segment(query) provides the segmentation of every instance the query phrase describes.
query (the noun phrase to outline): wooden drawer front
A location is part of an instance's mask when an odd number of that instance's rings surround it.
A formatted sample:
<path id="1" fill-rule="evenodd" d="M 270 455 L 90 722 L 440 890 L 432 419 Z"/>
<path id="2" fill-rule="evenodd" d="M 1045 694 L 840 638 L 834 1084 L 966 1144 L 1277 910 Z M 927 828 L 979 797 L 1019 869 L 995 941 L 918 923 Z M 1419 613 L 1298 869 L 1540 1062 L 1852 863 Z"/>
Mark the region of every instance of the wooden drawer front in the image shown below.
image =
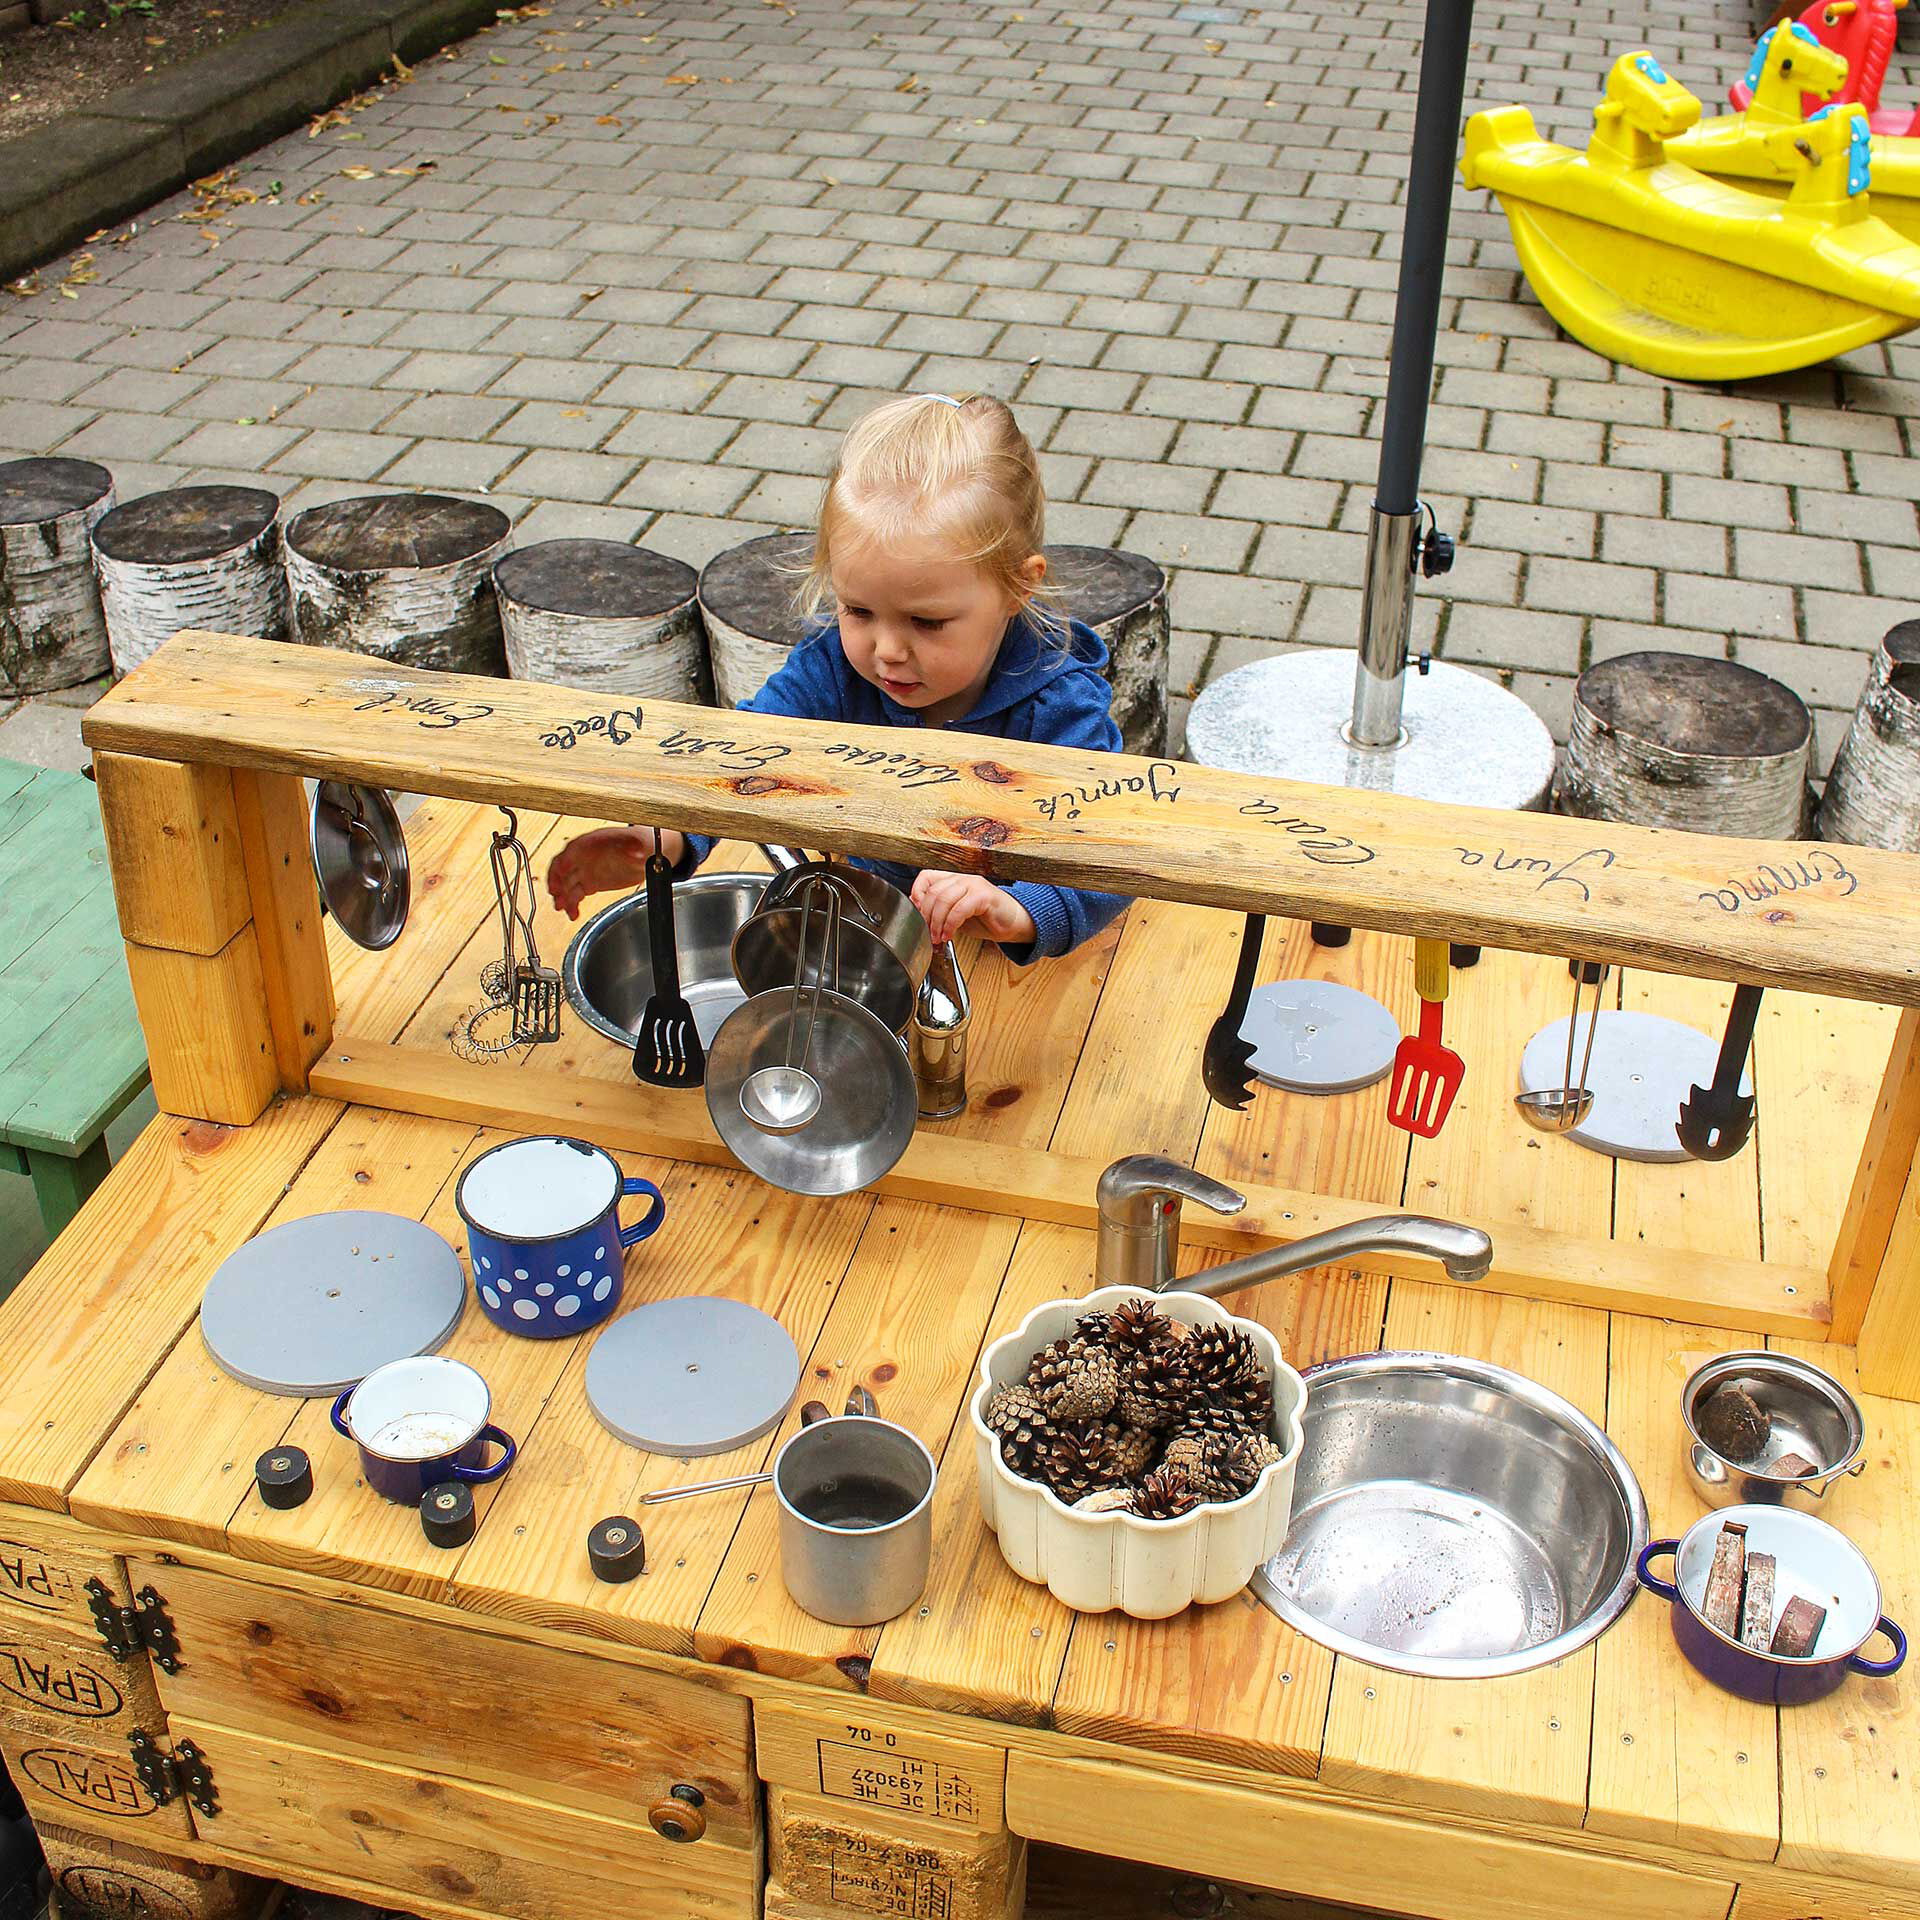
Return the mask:
<path id="1" fill-rule="evenodd" d="M 24 1618 L 33 1623 L 57 1622 L 83 1634 L 95 1634 L 85 1588 L 89 1578 L 98 1578 L 123 1605 L 128 1597 L 125 1572 L 120 1560 L 105 1548 L 100 1536 L 61 1516 L 9 1505 L 0 1507 L 0 1632 Z"/>
<path id="2" fill-rule="evenodd" d="M 100 1741 L 89 1731 L 50 1737 L 0 1723 L 0 1754 L 36 1822 L 120 1835 L 164 1850 L 167 1838 L 191 1839 L 195 1833 L 185 1799 L 176 1798 L 164 1807 L 157 1806 L 135 1773 L 125 1742 Z"/>
<path id="3" fill-rule="evenodd" d="M 157 1677 L 169 1713 L 381 1763 L 487 1783 L 581 1810 L 643 1825 L 646 1809 L 680 1783 L 700 1790 L 708 1825 L 701 1849 L 756 1847 L 758 1811 L 751 1770 L 747 1701 L 585 1652 L 540 1647 L 347 1602 L 315 1599 L 188 1568 L 133 1562 L 132 1577 L 161 1591 L 181 1644 L 179 1672 Z"/>
<path id="4" fill-rule="evenodd" d="M 1576 1913 L 1584 1920 L 1725 1920 L 1735 1889 L 1733 1881 L 1699 1878 L 1648 1865 L 1318 1802 L 1295 1793 L 1232 1788 L 1154 1774 L 1141 1768 L 1031 1756 L 1015 1751 L 1008 1756 L 1007 1813 L 1013 1831 L 1033 1839 L 1312 1896 L 1440 1920 L 1538 1920 L 1543 1913 Z"/>
<path id="5" fill-rule="evenodd" d="M 78 1733 L 89 1742 L 124 1751 L 128 1736 L 137 1726 L 159 1740 L 165 1727 L 145 1650 L 120 1660 L 108 1653 L 97 1633 L 84 1636 L 43 1616 L 0 1614 L 0 1724 L 61 1739 Z"/>
<path id="6" fill-rule="evenodd" d="M 758 1848 L 717 1846 L 711 1837 L 680 1845 L 654 1834 L 640 1813 L 635 1827 L 489 1788 L 273 1742 L 226 1728 L 175 1721 L 175 1728 L 204 1747 L 220 1799 L 220 1812 L 203 1823 L 202 1839 L 221 1852 L 266 1864 L 297 1883 L 304 1867 L 351 1882 L 383 1906 L 407 1906 L 410 1894 L 426 1902 L 530 1920 L 609 1920 L 610 1915 L 685 1916 L 685 1920 L 756 1920 L 760 1872 Z"/>

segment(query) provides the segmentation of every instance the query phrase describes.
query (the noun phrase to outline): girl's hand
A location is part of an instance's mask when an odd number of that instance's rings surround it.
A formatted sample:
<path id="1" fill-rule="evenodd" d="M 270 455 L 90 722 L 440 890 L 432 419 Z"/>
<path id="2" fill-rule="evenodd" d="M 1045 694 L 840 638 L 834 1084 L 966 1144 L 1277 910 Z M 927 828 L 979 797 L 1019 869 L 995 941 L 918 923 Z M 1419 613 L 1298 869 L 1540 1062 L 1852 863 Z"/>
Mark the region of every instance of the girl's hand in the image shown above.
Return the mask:
<path id="1" fill-rule="evenodd" d="M 950 940 L 970 923 L 976 923 L 987 938 L 1009 945 L 1031 943 L 1038 935 L 1032 916 L 1004 888 L 978 876 L 924 870 L 915 881 L 910 898 L 927 921 L 932 940 L 936 945 Z"/>
<path id="2" fill-rule="evenodd" d="M 552 899 L 570 920 L 577 920 L 581 903 L 589 894 L 611 890 L 629 890 L 644 883 L 645 863 L 657 843 L 664 856 L 677 864 L 686 849 L 683 835 L 669 829 L 657 834 L 649 827 L 617 826 L 593 830 L 570 841 L 550 862 L 546 882 Z"/>

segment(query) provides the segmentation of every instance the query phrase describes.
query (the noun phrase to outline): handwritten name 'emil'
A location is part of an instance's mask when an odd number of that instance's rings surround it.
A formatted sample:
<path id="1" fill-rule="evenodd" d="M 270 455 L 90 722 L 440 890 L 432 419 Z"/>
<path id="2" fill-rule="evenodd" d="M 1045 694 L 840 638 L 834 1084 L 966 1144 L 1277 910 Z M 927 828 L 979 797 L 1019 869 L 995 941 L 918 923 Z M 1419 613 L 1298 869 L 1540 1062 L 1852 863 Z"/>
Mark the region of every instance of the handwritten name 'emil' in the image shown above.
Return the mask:
<path id="1" fill-rule="evenodd" d="M 442 730 L 491 717 L 495 710 L 491 705 L 432 694 L 408 694 L 387 690 L 373 692 L 353 709 L 358 712 L 392 709 L 415 716 L 419 727 Z"/>

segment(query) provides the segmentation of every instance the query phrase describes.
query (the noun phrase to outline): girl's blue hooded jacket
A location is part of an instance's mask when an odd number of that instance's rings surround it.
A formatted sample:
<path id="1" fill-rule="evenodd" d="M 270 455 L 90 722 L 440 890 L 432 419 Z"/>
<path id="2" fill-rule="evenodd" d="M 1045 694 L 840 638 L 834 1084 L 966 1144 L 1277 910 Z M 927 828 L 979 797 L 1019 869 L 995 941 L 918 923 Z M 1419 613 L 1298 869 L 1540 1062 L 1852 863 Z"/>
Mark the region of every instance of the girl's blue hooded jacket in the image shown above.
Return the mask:
<path id="1" fill-rule="evenodd" d="M 1071 622 L 1069 647 L 1042 638 L 1022 616 L 1011 623 L 986 686 L 972 710 L 945 731 L 1117 752 L 1123 743 L 1110 714 L 1110 690 L 1101 673 L 1108 659 L 1099 636 L 1080 622 Z M 743 710 L 927 732 L 919 716 L 859 676 L 845 659 L 837 623 L 807 636 L 757 694 L 740 704 Z M 1026 946 L 1007 945 L 1002 949 L 1016 964 L 1064 954 L 1110 923 L 1127 906 L 1127 896 L 1015 881 L 1004 888 L 1030 912 L 1037 938 Z M 852 861 L 908 891 L 919 870 L 880 860 Z M 715 842 L 707 836 L 689 835 L 685 871 L 704 861 Z M 913 750 L 937 760 L 938 748 L 929 740 Z"/>

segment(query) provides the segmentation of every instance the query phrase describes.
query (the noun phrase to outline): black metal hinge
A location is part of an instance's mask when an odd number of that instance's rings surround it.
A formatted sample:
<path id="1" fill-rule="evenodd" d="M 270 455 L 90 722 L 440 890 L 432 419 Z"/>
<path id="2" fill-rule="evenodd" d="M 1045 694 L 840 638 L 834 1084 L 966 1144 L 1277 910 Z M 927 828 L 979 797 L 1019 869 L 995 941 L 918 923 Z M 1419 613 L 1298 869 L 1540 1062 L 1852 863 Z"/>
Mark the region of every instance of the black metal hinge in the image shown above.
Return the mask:
<path id="1" fill-rule="evenodd" d="M 170 1755 L 142 1729 L 136 1728 L 128 1735 L 135 1771 L 156 1806 L 164 1806 L 183 1796 L 202 1816 L 213 1817 L 219 1810 L 211 1768 L 204 1753 L 191 1740 L 180 1741 Z"/>
<path id="2" fill-rule="evenodd" d="M 142 1588 L 131 1606 L 120 1606 L 109 1588 L 96 1576 L 85 1582 L 86 1600 L 105 1647 L 117 1659 L 124 1660 L 143 1647 L 162 1671 L 172 1675 L 180 1670 L 179 1641 L 162 1597 L 149 1585 Z"/>

